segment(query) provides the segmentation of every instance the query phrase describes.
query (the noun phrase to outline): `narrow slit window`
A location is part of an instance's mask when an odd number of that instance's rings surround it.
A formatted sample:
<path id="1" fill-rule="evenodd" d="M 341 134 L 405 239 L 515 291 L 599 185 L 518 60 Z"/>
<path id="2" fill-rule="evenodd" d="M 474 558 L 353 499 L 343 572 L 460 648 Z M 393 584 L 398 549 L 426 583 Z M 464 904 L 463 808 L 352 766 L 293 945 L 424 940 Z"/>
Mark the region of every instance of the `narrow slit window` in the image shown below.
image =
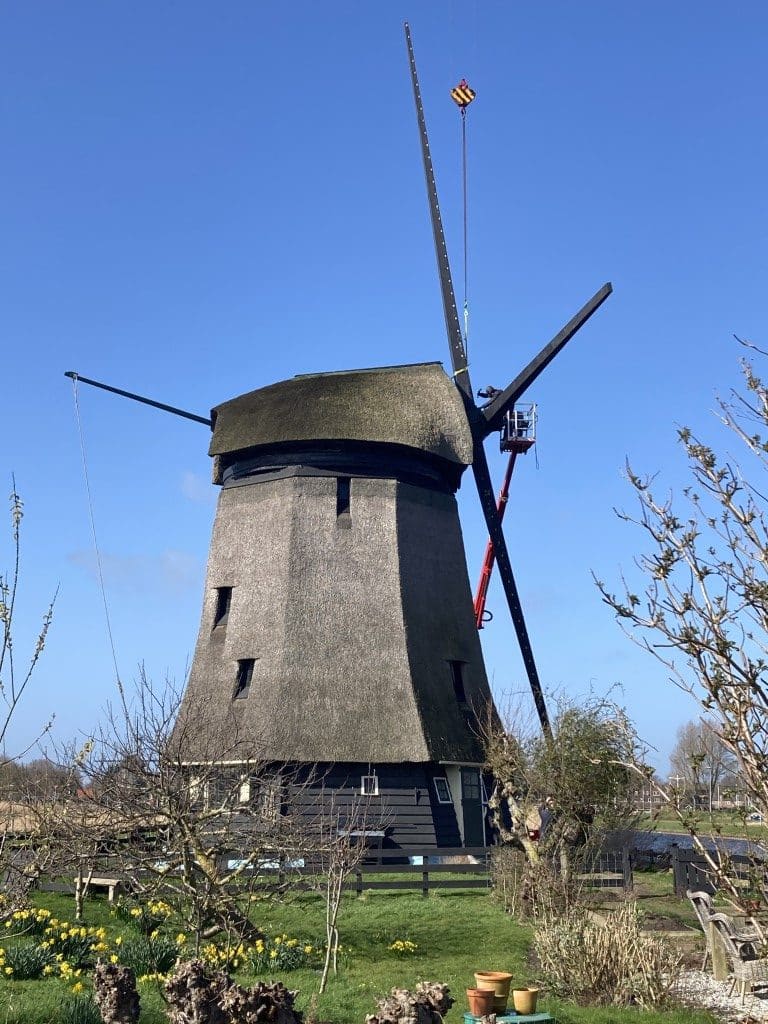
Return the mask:
<path id="1" fill-rule="evenodd" d="M 456 699 L 459 704 L 466 704 L 467 700 L 464 682 L 464 662 L 452 660 L 449 663 L 454 691 Z"/>
<path id="2" fill-rule="evenodd" d="M 213 624 L 213 628 L 226 623 L 230 609 L 232 596 L 232 587 L 219 587 L 216 591 L 216 604 Z"/>
<path id="3" fill-rule="evenodd" d="M 245 699 L 248 695 L 253 675 L 255 659 L 246 659 L 238 661 L 235 689 L 233 695 L 233 699 Z"/>
<path id="4" fill-rule="evenodd" d="M 374 774 L 361 776 L 361 795 L 366 796 L 379 796 L 379 787 L 378 776 Z"/>
<path id="5" fill-rule="evenodd" d="M 338 477 L 336 483 L 337 483 L 336 492 L 336 505 L 337 517 L 350 516 L 351 492 L 351 479 L 348 477 Z"/>

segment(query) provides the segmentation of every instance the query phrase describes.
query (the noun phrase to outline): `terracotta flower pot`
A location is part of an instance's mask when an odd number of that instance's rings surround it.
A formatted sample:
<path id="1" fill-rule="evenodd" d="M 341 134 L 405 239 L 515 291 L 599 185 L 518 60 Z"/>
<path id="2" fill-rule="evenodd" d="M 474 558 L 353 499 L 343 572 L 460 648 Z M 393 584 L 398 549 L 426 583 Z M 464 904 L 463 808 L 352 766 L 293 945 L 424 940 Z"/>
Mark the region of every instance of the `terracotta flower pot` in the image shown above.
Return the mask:
<path id="1" fill-rule="evenodd" d="M 493 989 L 487 988 L 467 988 L 466 992 L 469 1006 L 469 1012 L 474 1016 L 481 1017 L 494 1012 L 494 1007 L 495 993 Z"/>
<path id="2" fill-rule="evenodd" d="M 514 1010 L 521 1015 L 531 1014 L 535 1014 L 539 989 L 534 987 L 528 987 L 521 989 L 516 989 L 512 991 Z"/>
<path id="3" fill-rule="evenodd" d="M 503 1014 L 507 1007 L 512 975 L 506 972 L 488 971 L 475 972 L 476 984 L 478 988 L 490 989 L 494 991 L 494 1013 Z"/>

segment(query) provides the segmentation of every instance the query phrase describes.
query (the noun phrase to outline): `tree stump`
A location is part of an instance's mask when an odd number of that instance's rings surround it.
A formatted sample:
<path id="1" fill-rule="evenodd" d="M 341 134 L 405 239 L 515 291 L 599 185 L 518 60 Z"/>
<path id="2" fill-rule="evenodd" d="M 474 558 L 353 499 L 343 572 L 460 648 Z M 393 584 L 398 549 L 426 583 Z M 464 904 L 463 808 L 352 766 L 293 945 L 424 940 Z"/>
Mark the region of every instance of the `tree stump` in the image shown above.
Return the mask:
<path id="1" fill-rule="evenodd" d="M 164 988 L 169 1003 L 168 1014 L 170 1024 L 302 1024 L 300 1015 L 294 1008 L 296 992 L 290 991 L 280 982 L 269 984 L 258 982 L 253 988 L 245 989 L 238 985 L 223 971 L 210 974 L 203 961 L 193 960 L 180 964 Z"/>
<path id="2" fill-rule="evenodd" d="M 376 1014 L 366 1016 L 366 1024 L 442 1024 L 442 1018 L 455 1001 L 450 995 L 448 986 L 433 982 L 419 982 L 414 993 L 406 989 L 393 988 L 388 996 L 378 1001 Z"/>
<path id="3" fill-rule="evenodd" d="M 94 971 L 94 997 L 104 1024 L 137 1024 L 140 1011 L 140 1003 L 134 971 L 130 968 L 98 961 Z"/>
<path id="4" fill-rule="evenodd" d="M 229 979 L 222 971 L 211 975 L 203 962 L 198 959 L 179 964 L 175 972 L 165 984 L 165 992 L 168 1002 L 168 1017 L 171 1024 L 228 1024 L 228 1017 L 219 1005 L 219 998 Z"/>
<path id="5" fill-rule="evenodd" d="M 271 1024 L 300 1024 L 300 1015 L 294 1010 L 295 992 L 289 991 L 280 981 L 269 985 L 259 981 L 255 986 L 247 990 L 233 983 L 221 994 L 220 1003 L 232 1024 L 260 1024 L 265 1021 Z"/>

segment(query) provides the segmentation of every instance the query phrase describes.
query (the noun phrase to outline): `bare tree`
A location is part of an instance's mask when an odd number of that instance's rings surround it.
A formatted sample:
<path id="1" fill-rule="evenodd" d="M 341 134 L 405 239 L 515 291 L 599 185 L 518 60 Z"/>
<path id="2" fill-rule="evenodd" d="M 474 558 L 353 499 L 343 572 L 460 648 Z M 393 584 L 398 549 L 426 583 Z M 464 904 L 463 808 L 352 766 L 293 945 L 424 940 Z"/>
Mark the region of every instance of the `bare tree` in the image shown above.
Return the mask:
<path id="1" fill-rule="evenodd" d="M 719 417 L 742 448 L 742 463 L 720 454 L 685 427 L 677 432 L 688 461 L 690 482 L 680 498 L 658 497 L 653 479 L 641 477 L 628 466 L 628 477 L 639 499 L 639 516 L 619 515 L 641 528 L 649 547 L 636 561 L 641 574 L 638 587 L 626 578 L 618 595 L 598 581 L 600 591 L 627 633 L 668 668 L 672 680 L 696 698 L 726 748 L 735 756 L 746 788 L 763 813 L 768 813 L 768 532 L 764 476 L 768 463 L 768 390 L 751 361 L 743 361 L 744 390 L 718 401 Z"/>
<path id="2" fill-rule="evenodd" d="M 20 760 L 39 740 L 50 724 L 44 726 L 34 740 L 14 745 L 12 727 L 44 647 L 52 618 L 55 595 L 45 612 L 30 655 L 20 668 L 14 642 L 14 625 L 20 581 L 21 556 L 20 535 L 24 504 L 16 490 L 14 482 L 10 497 L 12 547 L 10 568 L 0 576 L 0 879 L 7 899 L 2 912 L 7 913 L 25 899 L 28 889 L 40 867 L 40 856 L 28 843 L 30 828 L 25 802 L 4 789 Z"/>
<path id="3" fill-rule="evenodd" d="M 31 655 L 20 671 L 17 663 L 13 638 L 13 629 L 20 578 L 20 530 L 23 517 L 23 503 L 14 485 L 10 497 L 12 532 L 12 567 L 0 577 L 0 697 L 2 704 L 0 711 L 0 751 L 7 751 L 11 738 L 10 729 L 38 661 L 43 651 L 52 619 L 55 596 L 46 610 Z M 33 747 L 39 736 L 23 749 L 0 754 L 0 765 L 23 756 Z"/>
<path id="4" fill-rule="evenodd" d="M 289 772 L 260 762 L 252 753 L 258 740 L 244 741 L 233 719 L 225 737 L 211 734 L 206 704 L 186 707 L 183 719 L 178 719 L 179 693 L 171 686 L 155 688 L 142 672 L 132 699 L 117 710 L 110 708 L 96 734 L 77 750 L 71 748 L 62 759 L 77 766 L 88 781 L 75 800 L 39 810 L 48 817 L 43 829 L 57 838 L 59 864 L 77 868 L 79 878 L 97 872 L 117 876 L 143 902 L 161 898 L 174 909 L 199 946 L 202 939 L 223 932 L 238 940 L 258 934 L 249 917 L 255 901 L 265 898 L 266 871 L 298 862 L 306 837 L 285 806 L 286 788 L 293 783 Z M 193 762 L 186 754 L 192 736 L 196 754 Z M 279 880 L 270 887 L 273 892 L 282 889 Z"/>
<path id="5" fill-rule="evenodd" d="M 369 798 L 360 796 L 341 807 L 332 801 L 327 807 L 323 807 L 313 832 L 313 845 L 317 871 L 315 887 L 321 892 L 325 902 L 326 950 L 318 994 L 325 992 L 330 972 L 337 973 L 340 943 L 339 918 L 343 896 L 348 880 L 368 855 L 367 838 L 370 825 L 375 822 L 377 832 L 384 829 L 385 823 L 379 811 L 373 823 Z"/>
<path id="6" fill-rule="evenodd" d="M 735 787 L 738 783 L 736 758 L 725 745 L 712 724 L 705 720 L 687 722 L 678 729 L 676 741 L 670 755 L 671 776 L 676 780 L 677 786 L 694 803 L 701 803 L 703 794 L 708 792 L 710 797 L 724 787 Z"/>

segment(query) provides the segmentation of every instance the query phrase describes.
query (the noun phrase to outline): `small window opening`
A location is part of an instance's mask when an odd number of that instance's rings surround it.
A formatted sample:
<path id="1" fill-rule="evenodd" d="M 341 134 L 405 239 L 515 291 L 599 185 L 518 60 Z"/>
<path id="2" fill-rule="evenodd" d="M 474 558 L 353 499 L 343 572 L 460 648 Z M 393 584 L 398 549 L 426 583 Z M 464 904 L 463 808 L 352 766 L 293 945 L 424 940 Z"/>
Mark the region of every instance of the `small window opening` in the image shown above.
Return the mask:
<path id="1" fill-rule="evenodd" d="M 464 683 L 464 662 L 452 660 L 449 663 L 454 691 L 457 702 L 461 704 L 466 704 L 467 700 Z"/>
<path id="2" fill-rule="evenodd" d="M 219 587 L 216 592 L 216 606 L 214 615 L 213 628 L 225 623 L 227 619 L 230 610 L 232 594 L 232 587 Z"/>
<path id="3" fill-rule="evenodd" d="M 247 698 L 253 675 L 255 659 L 238 660 L 238 666 L 234 693 L 232 698 L 239 699 Z"/>
<path id="4" fill-rule="evenodd" d="M 443 804 L 452 804 L 452 796 L 448 782 L 446 777 L 434 777 L 434 782 L 438 803 Z"/>
<path id="5" fill-rule="evenodd" d="M 379 785 L 378 776 L 374 774 L 361 776 L 361 795 L 366 796 L 379 796 Z"/>
<path id="6" fill-rule="evenodd" d="M 337 517 L 350 516 L 351 490 L 351 479 L 348 477 L 338 477 L 336 483 Z"/>
<path id="7" fill-rule="evenodd" d="M 246 805 L 250 803 L 251 799 L 251 780 L 247 777 L 242 777 L 239 782 L 238 793 L 238 803 L 242 805 Z"/>

